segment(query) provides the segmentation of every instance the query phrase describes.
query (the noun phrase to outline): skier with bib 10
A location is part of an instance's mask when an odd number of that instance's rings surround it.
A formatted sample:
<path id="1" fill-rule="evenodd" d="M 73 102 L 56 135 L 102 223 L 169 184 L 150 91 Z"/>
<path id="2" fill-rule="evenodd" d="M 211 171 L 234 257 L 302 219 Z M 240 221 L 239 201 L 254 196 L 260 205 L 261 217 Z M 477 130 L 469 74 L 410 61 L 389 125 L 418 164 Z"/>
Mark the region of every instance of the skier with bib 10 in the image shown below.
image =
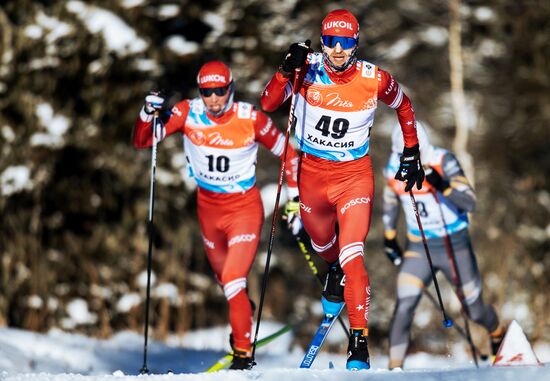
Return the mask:
<path id="1" fill-rule="evenodd" d="M 221 61 L 211 61 L 202 66 L 197 77 L 200 97 L 184 100 L 176 104 L 164 118 L 165 124 L 154 131 L 157 142 L 174 133 L 181 133 L 189 171 L 198 185 L 197 201 L 198 216 L 206 254 L 218 281 L 229 303 L 229 319 L 232 331 L 230 339 L 234 354 L 231 369 L 248 369 L 252 368 L 251 349 L 252 308 L 247 291 L 247 276 L 256 254 L 263 220 L 263 209 L 260 193 L 255 183 L 258 142 L 282 159 L 284 144 L 284 136 L 274 125 L 269 117 L 247 102 L 234 102 L 234 83 L 230 69 Z M 154 114 L 163 111 L 164 99 L 157 93 L 150 93 L 145 99 L 145 103 L 135 124 L 133 142 L 136 148 L 150 147 L 153 142 L 151 123 Z M 297 172 L 298 158 L 296 152 L 289 146 L 286 159 L 286 176 L 290 198 L 297 195 Z"/>
<path id="2" fill-rule="evenodd" d="M 343 303 L 347 304 L 350 326 L 348 350 L 347 369 L 353 370 L 370 369 L 370 363 L 367 340 L 368 334 L 367 322 L 370 299 L 370 286 L 363 260 L 365 239 L 369 230 L 374 192 L 373 172 L 369 150 L 369 139 L 378 99 L 395 109 L 404 137 L 403 155 L 395 178 L 407 182 L 407 190 L 415 185 L 420 188 L 424 175 L 420 160 L 414 113 L 411 102 L 391 75 L 373 64 L 356 57 L 359 39 L 359 24 L 354 15 L 347 10 L 339 9 L 329 13 L 322 22 L 321 44 L 322 52 L 314 53 L 305 42 L 291 44 L 281 65 L 266 87 L 261 98 L 262 109 L 269 112 L 274 111 L 294 92 L 296 93 L 294 115 L 296 119 L 295 136 L 301 151 L 301 166 L 299 170 L 299 199 L 294 204 L 294 208 L 287 207 L 288 220 L 292 222 L 299 215 L 313 247 L 329 266 L 322 302 L 325 314 L 333 314 Z M 291 88 L 296 70 L 300 68 L 297 89 Z"/>

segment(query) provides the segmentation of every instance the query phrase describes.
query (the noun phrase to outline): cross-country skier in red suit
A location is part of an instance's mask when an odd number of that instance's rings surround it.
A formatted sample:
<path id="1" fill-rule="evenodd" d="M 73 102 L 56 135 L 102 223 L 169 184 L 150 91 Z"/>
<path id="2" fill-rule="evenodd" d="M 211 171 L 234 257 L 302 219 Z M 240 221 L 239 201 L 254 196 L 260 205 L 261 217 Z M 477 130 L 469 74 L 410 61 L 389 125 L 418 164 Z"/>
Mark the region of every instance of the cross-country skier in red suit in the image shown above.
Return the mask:
<path id="1" fill-rule="evenodd" d="M 251 342 L 252 308 L 247 292 L 247 276 L 256 253 L 263 221 L 263 208 L 259 191 L 255 184 L 255 172 L 258 142 L 282 159 L 285 138 L 267 115 L 245 102 L 234 102 L 234 84 L 230 69 L 223 62 L 211 61 L 202 66 L 197 77 L 200 97 L 181 101 L 172 108 L 163 130 L 155 131 L 156 138 L 161 141 L 165 136 L 180 132 L 183 137 L 184 148 L 190 172 L 198 184 L 198 216 L 206 252 L 210 263 L 229 303 L 229 319 L 232 330 L 231 340 L 234 353 L 231 369 L 247 369 L 251 367 Z M 154 112 L 162 109 L 164 99 L 154 92 L 147 96 L 135 125 L 133 142 L 135 147 L 144 148 L 152 145 L 151 123 Z M 297 196 L 297 170 L 298 158 L 296 152 L 289 146 L 286 163 L 286 178 L 290 197 Z"/>
<path id="2" fill-rule="evenodd" d="M 323 51 L 315 54 L 305 43 L 295 43 L 291 45 L 283 62 L 264 90 L 261 99 L 262 108 L 266 111 L 274 111 L 292 94 L 294 69 L 301 68 L 295 103 L 296 128 L 295 135 L 302 152 L 298 183 L 300 200 L 299 211 L 304 226 L 311 239 L 312 247 L 330 265 L 322 300 L 325 314 L 333 314 L 342 301 L 347 305 L 351 331 L 348 352 L 347 368 L 352 370 L 369 369 L 370 364 L 367 341 L 368 332 L 367 325 L 370 296 L 369 280 L 363 261 L 365 239 L 369 229 L 374 191 L 373 174 L 369 149 L 369 139 L 375 111 L 379 100 L 396 110 L 404 138 L 404 151 L 396 178 L 407 182 L 407 191 L 415 184 L 420 189 L 424 174 L 420 161 L 414 111 L 410 101 L 394 78 L 387 72 L 373 64 L 356 57 L 359 39 L 359 27 L 357 19 L 347 10 L 339 9 L 329 13 L 322 22 L 321 46 Z M 345 274 L 345 287 L 339 287 Z M 340 230 L 336 234 L 336 223 Z"/>

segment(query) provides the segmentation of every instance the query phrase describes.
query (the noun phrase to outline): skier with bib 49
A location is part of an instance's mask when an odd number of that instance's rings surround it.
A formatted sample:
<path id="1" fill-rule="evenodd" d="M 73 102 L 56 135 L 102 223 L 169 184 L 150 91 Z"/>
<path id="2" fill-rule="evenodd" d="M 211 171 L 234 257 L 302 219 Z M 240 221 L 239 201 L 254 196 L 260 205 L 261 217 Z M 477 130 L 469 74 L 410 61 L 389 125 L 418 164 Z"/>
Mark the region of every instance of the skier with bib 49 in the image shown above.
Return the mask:
<path id="1" fill-rule="evenodd" d="M 252 307 L 247 292 L 247 277 L 257 251 L 263 219 L 263 208 L 259 190 L 255 185 L 258 142 L 282 159 L 284 144 L 284 136 L 274 125 L 271 119 L 249 103 L 233 101 L 234 85 L 230 69 L 221 61 L 211 61 L 202 66 L 197 77 L 200 97 L 184 100 L 176 104 L 165 118 L 165 127 L 154 131 L 157 141 L 177 132 L 183 134 L 183 142 L 189 170 L 198 185 L 197 201 L 198 216 L 205 249 L 208 259 L 229 303 L 229 319 L 232 331 L 230 340 L 234 353 L 231 369 L 248 369 L 252 367 L 251 352 Z M 163 110 L 164 99 L 156 93 L 151 93 L 145 99 L 145 103 L 135 124 L 133 142 L 136 148 L 150 147 L 153 141 L 151 127 L 152 115 Z M 291 197 L 297 196 L 297 170 L 298 158 L 296 152 L 289 146 L 286 161 L 286 174 L 288 193 Z"/>
<path id="2" fill-rule="evenodd" d="M 431 145 L 423 126 L 418 122 L 417 127 L 422 162 L 426 168 L 426 180 L 421 190 L 413 190 L 417 207 L 435 270 L 441 270 L 449 281 L 456 287 L 461 287 L 457 292 L 463 303 L 464 311 L 468 317 L 485 328 L 490 336 L 492 353 L 494 357 L 502 341 L 504 331 L 492 306 L 484 303 L 482 296 L 482 283 L 468 232 L 468 213 L 474 210 L 476 200 L 474 192 L 457 159 L 452 153 L 442 148 Z M 410 330 L 415 310 L 424 290 L 432 280 L 430 266 L 424 252 L 421 236 L 409 196 L 401 184 L 394 180 L 393 174 L 399 165 L 402 146 L 401 130 L 396 125 L 392 134 L 392 152 L 385 170 L 387 181 L 383 198 L 384 244 L 387 257 L 400 268 L 397 280 L 397 301 L 390 329 L 390 352 L 389 369 L 402 368 L 409 343 Z M 398 244 L 396 230 L 400 207 L 404 211 L 407 224 L 407 242 L 404 254 Z"/>
<path id="3" fill-rule="evenodd" d="M 359 24 L 354 15 L 346 10 L 341 9 L 330 12 L 322 22 L 321 53 L 313 53 L 307 43 L 295 43 L 291 45 L 281 65 L 266 87 L 261 98 L 262 109 L 273 112 L 295 91 L 295 136 L 301 150 L 301 166 L 299 172 L 299 201 L 294 209 L 287 208 L 290 222 L 299 213 L 305 229 L 310 237 L 313 248 L 330 265 L 322 300 L 325 314 L 334 314 L 344 302 L 347 306 L 351 329 L 348 350 L 347 369 L 353 370 L 370 369 L 370 363 L 367 340 L 368 334 L 367 324 L 370 299 L 369 279 L 363 262 L 364 244 L 370 225 L 374 188 L 374 183 L 371 159 L 368 154 L 370 134 L 378 99 L 395 109 L 404 137 L 403 157 L 395 178 L 407 182 L 407 189 L 421 186 L 424 175 L 420 160 L 414 113 L 411 102 L 391 75 L 375 65 L 356 57 L 359 39 Z M 293 78 L 299 67 L 298 89 L 292 89 Z"/>

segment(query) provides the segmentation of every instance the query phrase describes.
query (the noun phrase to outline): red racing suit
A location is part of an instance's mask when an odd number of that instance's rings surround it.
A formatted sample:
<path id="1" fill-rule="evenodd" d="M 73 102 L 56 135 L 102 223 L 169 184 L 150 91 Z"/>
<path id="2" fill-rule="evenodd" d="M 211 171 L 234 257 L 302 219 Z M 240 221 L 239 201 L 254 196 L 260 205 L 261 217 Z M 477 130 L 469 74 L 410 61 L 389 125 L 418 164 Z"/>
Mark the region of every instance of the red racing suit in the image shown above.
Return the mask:
<path id="1" fill-rule="evenodd" d="M 252 321 L 252 311 L 246 288 L 248 274 L 256 253 L 263 221 L 263 207 L 259 192 L 255 184 L 255 175 L 258 141 L 282 159 L 285 137 L 274 125 L 269 117 L 246 102 L 236 102 L 230 110 L 217 118 L 208 113 L 200 97 L 179 102 L 172 108 L 170 118 L 165 122 L 166 136 L 179 132 L 183 135 L 184 148 L 190 172 L 198 184 L 198 215 L 205 248 L 208 258 L 229 302 L 229 318 L 232 329 L 235 348 L 249 352 Z M 136 148 L 150 147 L 152 143 L 151 117 L 142 110 L 135 124 L 133 142 Z M 286 160 L 286 176 L 290 197 L 297 195 L 297 176 L 298 158 L 296 152 L 289 145 Z"/>
<path id="2" fill-rule="evenodd" d="M 301 206 L 301 215 L 304 226 L 311 238 L 312 245 L 319 255 L 328 262 L 339 260 L 346 277 L 344 296 L 352 328 L 366 328 L 370 301 L 370 289 L 368 277 L 363 261 L 365 239 L 369 230 L 374 192 L 374 181 L 369 149 L 370 131 L 374 121 L 374 113 L 379 99 L 395 109 L 402 129 L 406 148 L 418 144 L 416 133 L 414 113 L 411 102 L 391 75 L 368 62 L 360 60 L 341 73 L 335 73 L 325 62 L 321 53 L 312 53 L 298 78 L 299 87 L 296 92 L 294 115 L 296 119 L 295 137 L 302 152 L 298 183 Z M 292 94 L 292 81 L 278 71 L 265 88 L 261 98 L 261 105 L 265 111 L 274 111 Z M 337 222 L 339 226 L 339 235 L 335 234 Z"/>

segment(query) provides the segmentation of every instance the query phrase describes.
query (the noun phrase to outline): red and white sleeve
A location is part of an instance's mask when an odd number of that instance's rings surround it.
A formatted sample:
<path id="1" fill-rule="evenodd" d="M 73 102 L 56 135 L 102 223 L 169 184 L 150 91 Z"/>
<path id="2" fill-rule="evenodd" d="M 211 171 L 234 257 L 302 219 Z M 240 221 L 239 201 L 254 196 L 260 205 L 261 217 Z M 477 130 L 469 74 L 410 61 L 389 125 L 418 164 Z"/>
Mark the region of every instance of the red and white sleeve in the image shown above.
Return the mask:
<path id="1" fill-rule="evenodd" d="M 153 135 L 151 127 L 151 123 L 154 116 L 146 113 L 142 107 L 134 126 L 133 141 L 134 148 L 146 148 L 151 146 L 153 142 Z M 189 111 L 189 104 L 187 100 L 185 100 L 178 103 L 171 109 L 169 119 L 165 122 L 166 136 L 170 135 L 178 131 L 182 131 Z"/>
<path id="2" fill-rule="evenodd" d="M 275 74 L 266 86 L 261 96 L 260 102 L 263 110 L 267 112 L 271 112 L 274 111 L 288 99 L 292 92 L 292 85 L 290 78 L 283 76 L 280 72 L 276 72 Z"/>
<path id="3" fill-rule="evenodd" d="M 391 74 L 379 68 L 378 71 L 378 79 L 379 83 L 378 92 L 378 99 L 379 99 L 390 107 L 396 110 L 398 119 L 403 133 L 405 147 L 411 148 L 418 143 L 418 140 L 415 125 L 415 116 L 411 101 L 403 91 L 401 87 Z"/>
<path id="4" fill-rule="evenodd" d="M 282 132 L 276 128 L 271 119 L 264 113 L 256 109 L 253 113 L 256 140 L 262 144 L 274 154 L 283 160 L 285 137 Z M 291 199 L 298 196 L 297 177 L 299 157 L 293 147 L 289 143 L 287 150 L 285 165 L 285 172 L 287 183 L 287 187 L 289 198 Z"/>

